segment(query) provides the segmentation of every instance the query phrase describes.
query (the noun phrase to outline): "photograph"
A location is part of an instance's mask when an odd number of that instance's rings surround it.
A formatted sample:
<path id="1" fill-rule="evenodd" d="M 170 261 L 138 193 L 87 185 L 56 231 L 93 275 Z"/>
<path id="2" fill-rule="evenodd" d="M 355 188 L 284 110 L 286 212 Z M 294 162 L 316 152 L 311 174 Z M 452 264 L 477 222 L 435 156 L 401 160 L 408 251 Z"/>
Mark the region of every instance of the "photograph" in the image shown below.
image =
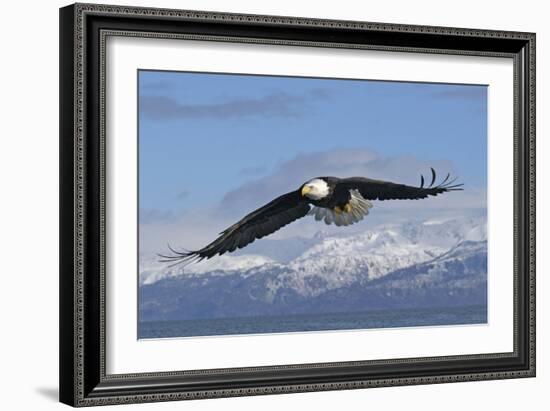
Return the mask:
<path id="1" fill-rule="evenodd" d="M 487 84 L 463 84 L 157 70 L 140 69 L 137 73 L 138 113 L 138 256 L 138 339 L 333 331 L 406 327 L 425 327 L 487 324 L 487 243 L 487 96 Z"/>

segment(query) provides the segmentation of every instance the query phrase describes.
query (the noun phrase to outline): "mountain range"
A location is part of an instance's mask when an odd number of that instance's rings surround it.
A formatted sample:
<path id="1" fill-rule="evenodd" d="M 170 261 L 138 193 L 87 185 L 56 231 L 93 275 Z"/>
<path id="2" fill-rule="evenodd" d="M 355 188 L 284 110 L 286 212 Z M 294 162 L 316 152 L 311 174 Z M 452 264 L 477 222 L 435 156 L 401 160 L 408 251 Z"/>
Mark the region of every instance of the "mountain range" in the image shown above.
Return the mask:
<path id="1" fill-rule="evenodd" d="M 156 255 L 140 255 L 140 321 L 244 317 L 250 316 L 333 313 L 395 308 L 445 307 L 487 304 L 487 236 L 485 215 L 442 219 L 432 219 L 383 225 L 360 232 L 335 234 L 319 232 L 310 238 L 295 237 L 282 240 L 262 239 L 235 253 L 217 257 L 189 266 L 169 266 L 159 262 Z"/>

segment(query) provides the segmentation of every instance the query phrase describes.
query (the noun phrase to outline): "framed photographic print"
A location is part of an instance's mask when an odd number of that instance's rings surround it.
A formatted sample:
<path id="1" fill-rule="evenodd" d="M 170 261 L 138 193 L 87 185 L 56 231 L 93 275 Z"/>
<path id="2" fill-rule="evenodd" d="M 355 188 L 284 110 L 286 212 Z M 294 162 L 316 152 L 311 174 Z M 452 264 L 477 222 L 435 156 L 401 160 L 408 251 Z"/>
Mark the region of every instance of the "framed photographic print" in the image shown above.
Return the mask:
<path id="1" fill-rule="evenodd" d="M 527 33 L 98 5 L 76 4 L 60 9 L 61 268 L 60 273 L 60 401 L 80 406 L 527 377 L 535 376 L 535 34 Z"/>

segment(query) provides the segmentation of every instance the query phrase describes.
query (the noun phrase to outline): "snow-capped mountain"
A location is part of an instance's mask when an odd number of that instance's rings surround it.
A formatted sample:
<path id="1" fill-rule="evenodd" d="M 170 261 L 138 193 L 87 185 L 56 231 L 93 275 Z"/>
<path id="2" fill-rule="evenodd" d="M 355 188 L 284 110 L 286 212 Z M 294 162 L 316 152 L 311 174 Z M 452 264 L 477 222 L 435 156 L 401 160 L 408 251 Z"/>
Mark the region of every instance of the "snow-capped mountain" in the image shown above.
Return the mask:
<path id="1" fill-rule="evenodd" d="M 397 306 L 401 307 L 440 304 L 483 303 L 486 299 L 487 244 L 486 220 L 483 216 L 440 220 L 432 220 L 384 225 L 361 233 L 330 235 L 321 232 L 309 239 L 263 240 L 256 243 L 269 242 L 269 249 L 279 252 L 261 252 L 264 245 L 242 250 L 235 255 L 226 255 L 185 267 L 179 266 L 169 267 L 157 261 L 157 256 L 140 256 L 140 311 L 143 319 L 184 319 L 317 312 L 337 312 L 343 310 L 361 310 L 379 307 Z"/>
<path id="2" fill-rule="evenodd" d="M 361 233 L 332 235 L 320 232 L 311 238 L 293 238 L 282 240 L 262 239 L 235 253 L 227 254 L 187 266 L 179 265 L 172 266 L 158 261 L 159 257 L 155 255 L 140 255 L 140 284 L 151 284 L 164 278 L 207 274 L 220 275 L 238 272 L 248 276 L 250 270 L 264 270 L 276 267 L 284 271 L 292 272 L 301 277 L 313 275 L 326 275 L 331 282 L 340 275 L 340 281 L 345 281 L 345 277 L 363 275 L 370 279 L 377 278 L 397 269 L 432 259 L 463 241 L 483 241 L 487 239 L 485 217 L 466 218 L 443 220 L 429 220 L 411 223 L 383 225 Z"/>
<path id="3" fill-rule="evenodd" d="M 140 284 L 152 284 L 165 278 L 194 276 L 203 274 L 222 275 L 236 273 L 245 273 L 254 268 L 276 263 L 268 257 L 257 255 L 234 256 L 224 255 L 208 260 L 203 261 L 190 267 L 186 267 L 182 265 L 176 265 L 171 267 L 166 263 L 159 262 L 159 257 L 155 255 L 141 256 L 140 261 Z"/>

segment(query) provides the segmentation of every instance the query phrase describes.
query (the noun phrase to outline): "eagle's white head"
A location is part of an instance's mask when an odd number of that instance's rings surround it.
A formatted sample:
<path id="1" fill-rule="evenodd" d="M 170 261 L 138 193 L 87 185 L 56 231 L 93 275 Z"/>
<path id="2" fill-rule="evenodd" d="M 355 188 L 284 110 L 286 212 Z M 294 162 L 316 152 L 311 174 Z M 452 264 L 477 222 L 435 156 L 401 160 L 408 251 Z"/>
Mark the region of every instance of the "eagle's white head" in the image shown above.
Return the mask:
<path id="1" fill-rule="evenodd" d="M 301 193 L 302 196 L 314 200 L 319 200 L 325 198 L 329 193 L 329 187 L 326 181 L 316 178 L 307 182 L 302 186 Z"/>

